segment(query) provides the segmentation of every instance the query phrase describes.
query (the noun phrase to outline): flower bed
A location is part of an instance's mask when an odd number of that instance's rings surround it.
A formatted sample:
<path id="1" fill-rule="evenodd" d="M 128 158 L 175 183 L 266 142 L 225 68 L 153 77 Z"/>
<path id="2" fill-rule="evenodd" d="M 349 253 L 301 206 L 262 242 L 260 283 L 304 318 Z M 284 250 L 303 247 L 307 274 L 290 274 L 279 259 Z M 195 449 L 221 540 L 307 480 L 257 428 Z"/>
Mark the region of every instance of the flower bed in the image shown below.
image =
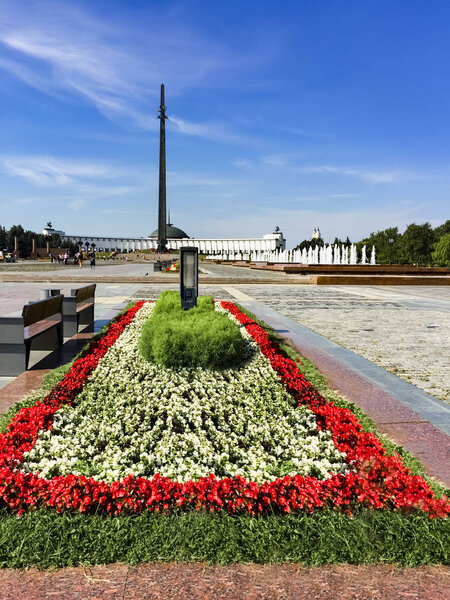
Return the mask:
<path id="1" fill-rule="evenodd" d="M 109 513 L 153 511 L 169 511 L 178 508 L 249 514 L 284 513 L 330 508 L 350 512 L 358 507 L 393 509 L 401 511 L 423 511 L 434 517 L 444 517 L 450 510 L 447 498 L 436 499 L 427 483 L 420 477 L 411 475 L 398 457 L 389 457 L 376 436 L 365 432 L 351 412 L 326 402 L 304 378 L 293 361 L 284 357 L 262 328 L 229 302 L 220 303 L 241 325 L 247 337 L 247 361 L 241 369 L 222 374 L 225 379 L 192 370 L 185 373 L 171 371 L 170 377 L 153 365 L 142 366 L 136 358 L 121 363 L 117 357 L 128 352 L 130 340 L 152 308 L 140 301 L 112 325 L 104 338 L 94 343 L 85 357 L 77 360 L 64 378 L 42 402 L 18 412 L 0 439 L 0 497 L 9 509 L 19 514 L 37 506 L 51 506 L 58 510 L 75 509 L 81 512 L 102 510 Z M 123 389 L 123 405 L 129 420 L 115 422 L 112 417 L 118 405 L 105 406 L 104 421 L 113 423 L 109 432 L 89 428 L 89 419 L 102 410 L 93 398 L 106 389 L 106 395 Z M 230 398 L 241 401 L 243 415 L 224 415 L 224 392 L 230 389 Z M 190 400 L 171 412 L 163 392 L 169 385 L 169 391 Z M 81 441 L 86 460 L 66 442 L 74 439 Z M 257 396 L 254 383 L 264 381 L 261 398 L 253 404 L 246 399 Z M 144 440 L 133 433 L 143 421 L 149 437 Z M 95 440 L 103 444 L 101 460 L 95 460 L 100 448 L 88 446 Z M 166 439 L 160 429 L 170 421 L 173 429 Z M 257 429 L 265 406 L 271 408 L 263 425 Z M 252 444 L 256 440 L 267 448 L 265 453 L 258 452 Z M 160 446 L 145 457 L 145 450 L 154 442 Z M 319 458 L 310 451 L 314 445 L 326 458 Z M 153 391 L 145 387 L 149 380 L 156 381 Z M 167 409 L 164 419 L 158 412 L 165 403 Z M 233 416 L 236 420 L 232 428 L 225 422 Z M 217 446 L 207 445 L 213 437 Z M 282 477 L 282 468 L 290 474 Z M 229 449 L 235 450 L 231 461 Z M 153 478 L 146 475 L 157 470 Z M 214 410 L 222 404 L 222 412 Z"/>
<path id="2" fill-rule="evenodd" d="M 180 262 L 181 261 L 177 260 L 164 270 L 167 272 L 179 272 L 180 268 Z"/>

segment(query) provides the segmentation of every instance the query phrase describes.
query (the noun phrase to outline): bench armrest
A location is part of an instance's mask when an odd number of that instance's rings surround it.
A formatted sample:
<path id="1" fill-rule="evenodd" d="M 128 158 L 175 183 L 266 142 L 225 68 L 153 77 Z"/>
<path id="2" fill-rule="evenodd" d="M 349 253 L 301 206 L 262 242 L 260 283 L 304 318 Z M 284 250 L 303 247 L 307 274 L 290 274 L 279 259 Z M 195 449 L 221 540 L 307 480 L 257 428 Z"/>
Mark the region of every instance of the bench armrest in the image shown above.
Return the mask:
<path id="1" fill-rule="evenodd" d="M 20 316 L 15 317 L 0 317 L 0 344 L 23 344 L 24 340 L 24 319 Z"/>

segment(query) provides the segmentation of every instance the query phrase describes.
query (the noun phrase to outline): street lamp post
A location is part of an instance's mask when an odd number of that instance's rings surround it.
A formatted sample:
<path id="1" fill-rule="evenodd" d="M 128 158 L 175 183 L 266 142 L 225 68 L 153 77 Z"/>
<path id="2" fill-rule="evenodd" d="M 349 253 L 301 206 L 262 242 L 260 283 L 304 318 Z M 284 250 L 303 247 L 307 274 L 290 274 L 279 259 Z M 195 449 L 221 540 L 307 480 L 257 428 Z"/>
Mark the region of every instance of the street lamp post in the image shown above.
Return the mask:
<path id="1" fill-rule="evenodd" d="M 180 287 L 181 307 L 184 311 L 196 306 L 198 294 L 198 247 L 180 247 Z"/>

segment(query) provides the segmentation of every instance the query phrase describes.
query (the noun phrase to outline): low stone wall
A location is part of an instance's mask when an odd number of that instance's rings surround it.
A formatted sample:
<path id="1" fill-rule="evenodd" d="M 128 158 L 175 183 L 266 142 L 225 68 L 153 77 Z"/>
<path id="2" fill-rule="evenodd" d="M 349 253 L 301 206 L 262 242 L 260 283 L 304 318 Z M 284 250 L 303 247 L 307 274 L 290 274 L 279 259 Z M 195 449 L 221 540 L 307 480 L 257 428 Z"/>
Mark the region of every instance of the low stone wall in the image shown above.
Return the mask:
<path id="1" fill-rule="evenodd" d="M 240 266 L 248 266 L 252 269 L 260 269 L 278 271 L 295 274 L 331 274 L 354 275 L 377 275 L 442 276 L 450 276 L 450 269 L 443 267 L 419 267 L 411 265 L 324 265 L 309 265 L 278 263 L 260 263 L 245 261 L 239 263 Z M 237 262 L 223 264 L 231 264 L 238 266 Z"/>
<path id="2" fill-rule="evenodd" d="M 334 275 L 311 275 L 311 283 L 315 285 L 375 285 L 398 286 L 402 285 L 407 286 L 450 286 L 450 276 L 429 276 L 381 275 L 342 275 L 336 274 Z"/>

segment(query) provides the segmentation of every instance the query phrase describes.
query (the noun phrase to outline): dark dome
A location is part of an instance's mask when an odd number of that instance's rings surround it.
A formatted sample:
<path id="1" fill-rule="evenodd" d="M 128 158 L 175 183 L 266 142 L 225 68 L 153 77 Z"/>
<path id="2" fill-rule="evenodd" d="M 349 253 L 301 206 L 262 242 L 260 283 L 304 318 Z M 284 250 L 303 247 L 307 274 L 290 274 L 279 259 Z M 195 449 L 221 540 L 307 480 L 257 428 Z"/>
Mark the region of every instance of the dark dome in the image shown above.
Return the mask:
<path id="1" fill-rule="evenodd" d="M 187 238 L 189 237 L 184 231 L 177 227 L 168 224 L 166 227 L 166 235 L 167 239 L 178 239 Z M 158 237 L 158 229 L 157 229 L 151 233 L 149 237 L 152 238 L 157 239 Z"/>

